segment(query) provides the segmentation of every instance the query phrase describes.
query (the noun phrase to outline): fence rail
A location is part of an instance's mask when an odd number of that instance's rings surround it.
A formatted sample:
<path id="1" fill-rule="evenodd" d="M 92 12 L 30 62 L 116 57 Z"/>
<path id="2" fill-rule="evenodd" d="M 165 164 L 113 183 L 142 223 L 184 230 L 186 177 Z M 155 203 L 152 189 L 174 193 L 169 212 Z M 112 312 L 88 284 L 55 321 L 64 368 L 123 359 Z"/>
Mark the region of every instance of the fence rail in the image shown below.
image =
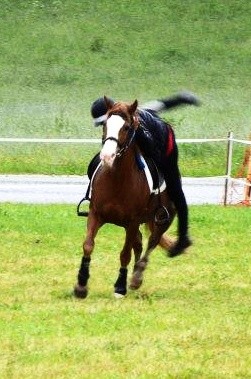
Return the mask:
<path id="1" fill-rule="evenodd" d="M 100 139 L 82 138 L 33 138 L 19 137 L 15 138 L 9 137 L 0 137 L 0 142 L 7 143 L 74 143 L 78 144 L 85 143 L 91 143 L 98 144 L 102 143 Z M 251 140 L 236 139 L 231 136 L 230 137 L 216 138 L 205 138 L 183 139 L 176 139 L 177 143 L 198 143 L 219 142 L 225 142 L 230 141 L 248 145 L 251 145 Z"/>
<path id="2" fill-rule="evenodd" d="M 61 138 L 0 138 L 0 142 L 7 143 L 44 143 L 48 144 L 53 143 L 72 143 L 76 144 L 89 143 L 101 143 L 101 139 L 81 139 L 71 138 L 67 139 Z"/>
<path id="3" fill-rule="evenodd" d="M 238 182 L 243 184 L 247 186 L 251 186 L 251 183 L 247 180 L 240 179 L 231 177 L 232 166 L 232 162 L 233 144 L 238 143 L 247 145 L 251 145 L 251 141 L 249 140 L 237 139 L 233 137 L 233 133 L 229 132 L 227 137 L 219 138 L 205 138 L 183 139 L 176 139 L 177 143 L 202 143 L 221 142 L 225 142 L 227 145 L 227 153 L 226 170 L 226 174 L 220 177 L 225 179 L 225 186 L 224 203 L 226 206 L 228 197 L 230 182 Z M 61 144 L 101 144 L 101 139 L 75 138 L 22 138 L 0 137 L 0 143 L 30 143 Z"/>

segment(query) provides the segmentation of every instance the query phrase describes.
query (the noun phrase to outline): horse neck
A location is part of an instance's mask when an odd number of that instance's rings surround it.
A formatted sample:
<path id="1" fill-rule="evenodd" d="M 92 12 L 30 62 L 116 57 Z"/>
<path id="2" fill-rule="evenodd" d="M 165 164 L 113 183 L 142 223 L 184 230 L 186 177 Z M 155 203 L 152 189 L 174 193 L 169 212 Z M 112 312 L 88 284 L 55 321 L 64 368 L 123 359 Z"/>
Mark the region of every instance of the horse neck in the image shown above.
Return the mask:
<path id="1" fill-rule="evenodd" d="M 136 165 L 135 157 L 137 153 L 137 151 L 136 146 L 134 142 L 132 142 L 128 149 L 123 153 L 121 157 L 116 158 L 115 162 L 116 173 L 121 176 L 130 176 L 132 173 Z"/>

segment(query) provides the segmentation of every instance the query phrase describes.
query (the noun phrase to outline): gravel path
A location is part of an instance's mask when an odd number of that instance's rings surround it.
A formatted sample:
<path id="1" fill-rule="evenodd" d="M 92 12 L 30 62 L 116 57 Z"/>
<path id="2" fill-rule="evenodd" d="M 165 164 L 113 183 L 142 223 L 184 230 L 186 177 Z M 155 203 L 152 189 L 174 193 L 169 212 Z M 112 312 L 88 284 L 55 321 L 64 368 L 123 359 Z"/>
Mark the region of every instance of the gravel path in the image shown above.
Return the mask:
<path id="1" fill-rule="evenodd" d="M 36 204 L 62 203 L 77 204 L 81 200 L 85 193 L 88 182 L 87 176 L 58 176 L 36 175 L 0 175 L 0 202 L 8 202 Z M 182 178 L 183 187 L 187 200 L 188 204 L 223 204 L 225 180 L 224 178 L 186 178 Z"/>

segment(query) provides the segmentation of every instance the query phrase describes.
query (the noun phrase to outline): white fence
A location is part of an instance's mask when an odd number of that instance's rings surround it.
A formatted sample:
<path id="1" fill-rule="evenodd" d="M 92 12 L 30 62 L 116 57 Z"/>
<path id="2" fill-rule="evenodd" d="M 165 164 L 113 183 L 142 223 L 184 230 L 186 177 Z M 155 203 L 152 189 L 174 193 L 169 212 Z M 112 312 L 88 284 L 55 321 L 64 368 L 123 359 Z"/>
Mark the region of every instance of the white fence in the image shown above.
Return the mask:
<path id="1" fill-rule="evenodd" d="M 244 179 L 239 179 L 231 177 L 232 168 L 232 164 L 233 144 L 238 143 L 246 145 L 251 145 L 251 141 L 239 139 L 235 139 L 232 132 L 229 132 L 227 137 L 223 138 L 201 139 L 178 139 L 176 140 L 178 144 L 183 143 L 206 143 L 221 142 L 225 142 L 227 147 L 227 151 L 226 170 L 225 175 L 219 177 L 225 179 L 224 206 L 228 201 L 229 192 L 231 183 L 235 182 L 241 184 L 245 186 L 251 186 L 251 184 L 248 180 Z M 0 138 L 0 143 L 30 143 L 61 144 L 89 144 L 87 143 L 96 144 L 101 144 L 101 139 L 81 139 L 69 138 L 70 139 L 57 138 Z"/>

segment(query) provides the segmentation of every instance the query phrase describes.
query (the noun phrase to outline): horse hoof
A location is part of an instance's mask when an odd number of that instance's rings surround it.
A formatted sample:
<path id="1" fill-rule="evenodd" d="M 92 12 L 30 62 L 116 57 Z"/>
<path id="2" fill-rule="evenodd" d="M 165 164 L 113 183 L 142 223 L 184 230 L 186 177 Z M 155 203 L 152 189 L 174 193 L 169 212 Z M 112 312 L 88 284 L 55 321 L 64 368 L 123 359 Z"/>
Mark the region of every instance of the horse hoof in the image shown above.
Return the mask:
<path id="1" fill-rule="evenodd" d="M 135 290 L 139 289 L 142 284 L 143 280 L 139 278 L 135 277 L 134 276 L 131 280 L 131 282 L 129 287 L 131 290 Z"/>
<path id="2" fill-rule="evenodd" d="M 114 297 L 117 299 L 121 299 L 125 298 L 125 294 L 114 292 Z"/>
<path id="3" fill-rule="evenodd" d="M 125 288 L 119 287 L 115 287 L 114 292 L 114 296 L 117 298 L 121 298 L 125 297 L 126 293 L 127 293 L 127 289 Z"/>
<path id="4" fill-rule="evenodd" d="M 74 288 L 74 295 L 75 297 L 83 299 L 87 297 L 88 293 L 88 291 L 87 287 L 84 287 L 77 285 Z"/>

